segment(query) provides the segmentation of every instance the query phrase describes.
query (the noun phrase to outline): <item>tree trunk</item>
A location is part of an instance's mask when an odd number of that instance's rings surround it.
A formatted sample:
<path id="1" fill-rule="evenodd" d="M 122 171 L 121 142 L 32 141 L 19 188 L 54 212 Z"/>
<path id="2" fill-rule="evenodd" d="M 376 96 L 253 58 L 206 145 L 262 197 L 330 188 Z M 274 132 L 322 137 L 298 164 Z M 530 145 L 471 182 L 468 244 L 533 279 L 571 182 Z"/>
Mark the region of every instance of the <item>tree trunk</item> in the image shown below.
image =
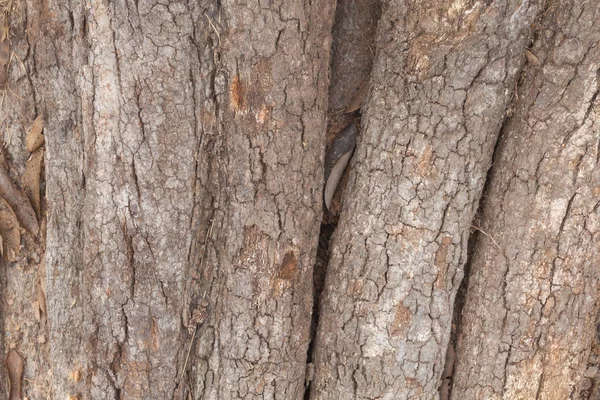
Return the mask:
<path id="1" fill-rule="evenodd" d="M 20 253 L 0 271 L 0 344 L 6 366 L 0 370 L 0 397 L 39 399 L 436 399 L 450 337 L 454 300 L 466 266 L 472 270 L 458 334 L 458 361 L 452 394 L 453 398 L 574 398 L 589 351 L 598 308 L 598 187 L 598 66 L 600 62 L 598 0 L 542 3 L 516 0 L 477 2 L 340 0 L 333 31 L 335 0 L 262 2 L 207 0 L 196 2 L 0 0 L 0 126 L 5 146 L 0 173 L 8 172 L 16 188 L 24 185 L 32 160 L 46 156 L 37 234 L 20 229 Z M 362 126 L 349 175 L 344 175 L 332 209 L 322 216 L 324 146 L 349 120 Z M 38 115 L 44 116 L 45 147 L 33 154 L 26 147 L 27 130 Z M 329 249 L 326 284 L 312 274 L 319 241 Z M 11 244 L 5 215 L 23 211 L 0 200 L 0 234 L 4 251 Z M 476 209 L 482 209 L 480 233 L 469 241 Z M 367 103 L 354 96 L 371 74 Z M 316 299 L 323 299 L 319 311 L 310 317 Z M 537 32 L 534 47 L 526 51 L 532 32 Z M 488 189 L 485 204 L 478 206 L 485 185 Z M 319 238 L 319 222 L 329 230 Z M 526 74 L 518 78 L 526 59 Z"/>
<path id="2" fill-rule="evenodd" d="M 600 171 L 598 167 L 600 143 L 598 127 L 600 111 L 598 107 L 600 51 L 600 8 L 598 2 L 575 1 L 563 2 L 546 3 L 547 9 L 536 28 L 537 34 L 514 108 L 515 114 L 506 124 L 493 168 L 481 219 L 481 231 L 475 245 L 465 306 L 458 337 L 457 366 L 452 393 L 453 399 L 578 399 L 579 383 L 585 369 L 598 311 L 600 220 L 598 197 L 600 193 Z"/>
<path id="3" fill-rule="evenodd" d="M 234 2 L 175 3 L 168 5 L 120 1 L 64 4 L 60 2 L 23 4 L 27 24 L 41 29 L 38 35 L 27 37 L 30 53 L 24 61 L 29 66 L 39 113 L 46 115 L 48 227 L 46 259 L 48 308 L 53 398 L 186 398 L 188 392 L 195 398 L 302 398 L 312 303 L 311 282 L 321 209 L 321 182 L 328 79 L 327 72 L 333 1 L 310 5 L 287 3 L 277 7 L 243 6 Z"/>
<path id="4" fill-rule="evenodd" d="M 334 239 L 321 308 L 316 347 L 315 375 L 310 398 L 328 399 L 436 397 L 448 342 L 454 297 L 461 280 L 471 222 L 484 184 L 497 136 L 522 60 L 522 54 L 537 7 L 526 2 L 494 2 L 488 6 L 478 3 L 470 9 L 446 7 L 439 1 L 421 2 L 392 1 L 384 7 L 377 40 L 378 51 L 372 78 L 372 89 L 363 118 L 363 129 L 356 152 L 343 212 Z"/>

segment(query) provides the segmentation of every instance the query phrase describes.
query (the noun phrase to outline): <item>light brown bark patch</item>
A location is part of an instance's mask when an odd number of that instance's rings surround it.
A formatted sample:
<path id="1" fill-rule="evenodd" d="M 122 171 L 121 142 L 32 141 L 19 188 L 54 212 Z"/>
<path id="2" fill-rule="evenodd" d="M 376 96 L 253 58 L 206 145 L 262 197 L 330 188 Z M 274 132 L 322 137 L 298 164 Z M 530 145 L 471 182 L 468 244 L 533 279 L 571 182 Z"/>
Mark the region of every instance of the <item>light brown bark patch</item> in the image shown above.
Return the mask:
<path id="1" fill-rule="evenodd" d="M 426 79 L 430 66 L 429 50 L 437 38 L 435 35 L 427 34 L 429 35 L 422 35 L 413 40 L 410 46 L 408 61 L 408 67 L 410 72 L 415 75 L 421 80 Z"/>
<path id="2" fill-rule="evenodd" d="M 435 264 L 438 268 L 438 272 L 436 282 L 436 287 L 441 289 L 445 287 L 447 267 L 446 259 L 447 259 L 449 245 L 450 245 L 453 239 L 449 236 L 445 236 L 442 241 L 436 253 Z"/>
<path id="3" fill-rule="evenodd" d="M 265 262 L 264 258 L 266 257 L 266 249 L 268 245 L 268 237 L 262 233 L 257 226 L 253 225 L 253 226 L 244 228 L 244 244 L 240 254 L 240 262 L 244 265 L 250 265 L 254 263 Z"/>
<path id="4" fill-rule="evenodd" d="M 279 270 L 278 278 L 286 280 L 291 280 L 295 277 L 298 270 L 298 261 L 297 256 L 294 251 L 287 251 L 284 256 L 282 264 Z"/>
<path id="5" fill-rule="evenodd" d="M 433 163 L 434 159 L 435 159 L 433 150 L 431 146 L 427 146 L 421 155 L 418 161 L 417 166 L 417 170 L 422 177 L 428 177 L 436 173 L 435 166 Z"/>
<path id="6" fill-rule="evenodd" d="M 237 113 L 245 111 L 246 107 L 246 90 L 245 85 L 242 81 L 238 75 L 235 75 L 230 86 L 230 105 L 231 109 Z"/>
<path id="7" fill-rule="evenodd" d="M 391 324 L 390 323 L 389 331 L 392 336 L 400 336 L 405 335 L 407 331 L 411 321 L 411 314 L 410 310 L 406 307 L 400 303 L 396 309 L 395 317 Z"/>
<path id="8" fill-rule="evenodd" d="M 78 367 L 70 372 L 68 376 L 69 380 L 76 383 L 81 381 L 83 377 L 83 373 L 81 369 L 81 368 Z"/>

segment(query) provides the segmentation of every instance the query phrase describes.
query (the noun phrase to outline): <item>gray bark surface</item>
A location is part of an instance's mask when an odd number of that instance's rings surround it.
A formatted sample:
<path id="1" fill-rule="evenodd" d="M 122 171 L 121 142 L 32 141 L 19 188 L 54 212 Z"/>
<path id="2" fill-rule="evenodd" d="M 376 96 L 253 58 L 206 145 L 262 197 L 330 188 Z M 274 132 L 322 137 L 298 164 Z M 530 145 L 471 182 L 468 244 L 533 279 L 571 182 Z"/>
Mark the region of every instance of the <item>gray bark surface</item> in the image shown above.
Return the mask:
<path id="1" fill-rule="evenodd" d="M 470 263 L 472 273 L 458 339 L 456 373 L 447 372 L 454 399 L 576 399 L 590 356 L 599 308 L 599 159 L 600 5 L 597 0 L 541 1 L 497 0 L 478 2 L 339 0 L 331 65 L 329 60 L 335 0 L 314 2 L 213 0 L 166 2 L 127 0 L 105 1 L 13 0 L 9 50 L 15 54 L 4 75 L 5 59 L 0 59 L 1 130 L 9 175 L 17 184 L 30 154 L 25 147 L 26 132 L 36 116 L 43 114 L 46 158 L 38 236 L 21 229 L 21 254 L 0 271 L 0 351 L 24 372 L 0 368 L 0 397 L 8 394 L 8 381 L 20 382 L 28 399 L 304 399 L 437 399 L 450 333 L 455 295 L 463 276 L 472 221 L 487 179 L 488 189 Z M 325 142 L 360 114 L 332 115 L 326 139 L 326 112 L 346 107 L 374 65 L 354 158 L 322 229 L 328 264 L 324 293 L 319 269 L 313 278 L 322 214 L 323 167 Z M 322 299 L 321 308 L 311 322 L 314 299 Z M 530 66 L 516 84 L 526 58 Z M 327 243 L 342 210 L 332 243 Z M 534 47 L 524 51 L 534 31 Z"/>
<path id="2" fill-rule="evenodd" d="M 504 112 L 523 61 L 523 50 L 528 40 L 529 28 L 539 7 L 533 2 L 499 1 L 458 6 L 436 2 L 391 1 L 385 5 L 378 29 L 377 54 L 373 70 L 371 95 L 363 115 L 363 129 L 354 158 L 344 209 L 334 238 L 321 309 L 316 345 L 315 375 L 311 392 L 312 399 L 436 398 L 449 336 L 454 297 L 462 276 L 470 225 L 483 187 Z"/>
<path id="3" fill-rule="evenodd" d="M 553 1 L 545 5 L 547 9 L 538 23 L 536 39 L 530 52 L 538 59 L 531 59 L 525 71 L 514 107 L 514 115 L 505 126 L 492 171 L 481 220 L 483 234 L 479 234 L 475 245 L 465 306 L 458 336 L 457 363 L 452 394 L 453 399 L 578 399 L 579 383 L 585 370 L 598 312 L 600 220 L 600 169 L 598 165 L 600 144 L 600 104 L 597 97 L 600 92 L 600 3 L 596 1 Z"/>
<path id="4" fill-rule="evenodd" d="M 40 30 L 29 38 L 31 50 L 25 59 L 34 86 L 37 105 L 46 116 L 48 228 L 46 259 L 51 384 L 53 398 L 135 399 L 192 398 L 302 398 L 312 303 L 311 283 L 320 214 L 328 64 L 333 1 L 310 4 L 282 2 L 264 7 L 233 2 L 169 3 L 128 1 L 77 3 L 27 3 L 27 22 Z"/>
<path id="5" fill-rule="evenodd" d="M 200 279 L 195 293 L 207 302 L 208 320 L 199 329 L 191 378 L 194 398 L 211 399 L 303 399 L 312 301 L 312 280 L 321 214 L 324 146 L 325 137 L 330 39 L 334 7 L 334 1 L 306 3 L 291 2 L 250 10 L 240 2 L 222 2 L 222 8 L 215 11 L 215 19 L 224 21 L 219 44 L 212 51 L 221 63 L 214 79 L 214 91 L 217 119 L 213 138 L 217 179 L 200 184 L 200 191 L 218 192 L 209 208 L 211 222 L 204 225 L 198 240 L 204 244 L 200 261 L 196 262 Z M 215 191 L 210 185 L 222 185 Z"/>

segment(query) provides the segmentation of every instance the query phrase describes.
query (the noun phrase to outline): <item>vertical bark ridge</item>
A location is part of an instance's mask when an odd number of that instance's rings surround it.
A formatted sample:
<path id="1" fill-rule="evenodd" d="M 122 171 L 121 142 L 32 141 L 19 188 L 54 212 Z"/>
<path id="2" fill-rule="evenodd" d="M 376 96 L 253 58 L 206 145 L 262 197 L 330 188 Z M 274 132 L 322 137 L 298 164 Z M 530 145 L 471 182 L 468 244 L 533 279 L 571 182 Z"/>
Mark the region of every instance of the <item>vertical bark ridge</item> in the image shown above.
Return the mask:
<path id="1" fill-rule="evenodd" d="M 474 253 L 481 235 L 489 237 L 488 233 L 482 230 L 481 225 L 481 217 L 490 188 L 493 169 L 492 167 L 497 161 L 500 156 L 500 150 L 503 135 L 507 134 L 506 128 L 514 110 L 518 97 L 518 93 L 513 93 L 504 118 L 502 126 L 492 152 L 492 163 L 486 174 L 486 179 L 482 190 L 482 194 L 472 221 L 470 233 L 467 246 L 467 255 L 464 267 L 464 277 L 460 284 L 454 301 L 451 334 L 447 357 L 445 362 L 444 373 L 450 373 L 450 375 L 442 377 L 443 381 L 440 387 L 440 399 L 445 400 L 449 398 L 451 394 L 452 384 L 452 375 L 456 361 L 456 351 L 455 353 L 458 332 L 460 332 L 465 302 L 468 290 L 469 279 Z M 516 79 L 517 82 L 524 78 L 523 71 L 520 71 Z M 535 31 L 531 33 L 535 35 Z"/>

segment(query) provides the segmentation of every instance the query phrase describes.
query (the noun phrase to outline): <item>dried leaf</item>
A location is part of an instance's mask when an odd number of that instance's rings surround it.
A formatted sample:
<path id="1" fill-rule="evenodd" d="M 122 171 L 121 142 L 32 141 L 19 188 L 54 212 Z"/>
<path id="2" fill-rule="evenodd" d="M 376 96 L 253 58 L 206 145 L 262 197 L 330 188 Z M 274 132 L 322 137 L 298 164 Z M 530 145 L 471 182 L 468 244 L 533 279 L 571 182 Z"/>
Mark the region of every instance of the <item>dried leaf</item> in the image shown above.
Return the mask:
<path id="1" fill-rule="evenodd" d="M 2 237 L 2 252 L 4 260 L 8 262 L 15 261 L 20 251 L 20 230 L 18 221 L 11 207 L 4 199 L 0 198 L 0 234 Z"/>
<path id="2" fill-rule="evenodd" d="M 44 156 L 44 149 L 42 148 L 36 151 L 29 159 L 26 165 L 26 169 L 21 179 L 21 185 L 27 196 L 38 218 L 41 216 L 40 181 L 41 174 Z"/>
<path id="3" fill-rule="evenodd" d="M 14 184 L 8 173 L 7 169 L 0 162 L 0 196 L 9 204 L 21 225 L 32 234 L 37 235 L 39 231 L 39 225 L 37 220 L 35 211 L 33 209 L 28 198 L 20 188 Z"/>
<path id="4" fill-rule="evenodd" d="M 534 55 L 531 51 L 527 50 L 525 50 L 525 55 L 529 63 L 534 66 L 537 67 L 541 65 L 541 63 L 538 58 L 538 57 Z"/>
<path id="5" fill-rule="evenodd" d="M 328 149 L 325 157 L 324 174 L 324 178 L 326 182 L 324 190 L 324 199 L 326 207 L 329 211 L 331 205 L 331 201 L 354 150 L 358 133 L 357 126 L 353 123 L 343 129 L 336 135 Z"/>
<path id="6" fill-rule="evenodd" d="M 21 400 L 21 390 L 23 374 L 23 361 L 21 357 L 16 350 L 10 350 L 7 356 L 6 361 L 6 368 L 7 368 L 10 386 L 10 391 L 9 400 Z"/>
<path id="7" fill-rule="evenodd" d="M 8 78 L 7 69 L 9 63 L 10 57 L 10 47 L 8 39 L 2 39 L 0 42 L 0 89 L 4 89 L 6 83 Z"/>
<path id="8" fill-rule="evenodd" d="M 34 121 L 28 133 L 26 140 L 26 147 L 29 152 L 33 153 L 38 149 L 44 144 L 45 138 L 42 132 L 44 124 L 43 115 L 39 115 Z"/>
<path id="9" fill-rule="evenodd" d="M 46 305 L 46 283 L 45 285 L 46 277 L 46 265 L 44 260 L 42 260 L 38 267 L 37 293 L 37 301 L 40 313 L 43 318 L 39 318 L 44 322 L 46 321 L 47 310 Z"/>
<path id="10" fill-rule="evenodd" d="M 344 172 L 347 165 L 352 155 L 353 149 L 344 154 L 337 162 L 332 169 L 329 175 L 324 191 L 324 198 L 326 206 L 328 210 L 330 209 L 332 200 L 338 185 Z"/>
<path id="11" fill-rule="evenodd" d="M 343 112 L 346 113 L 350 113 L 355 111 L 361 108 L 363 104 L 370 87 L 369 79 L 367 79 L 361 86 Z"/>

